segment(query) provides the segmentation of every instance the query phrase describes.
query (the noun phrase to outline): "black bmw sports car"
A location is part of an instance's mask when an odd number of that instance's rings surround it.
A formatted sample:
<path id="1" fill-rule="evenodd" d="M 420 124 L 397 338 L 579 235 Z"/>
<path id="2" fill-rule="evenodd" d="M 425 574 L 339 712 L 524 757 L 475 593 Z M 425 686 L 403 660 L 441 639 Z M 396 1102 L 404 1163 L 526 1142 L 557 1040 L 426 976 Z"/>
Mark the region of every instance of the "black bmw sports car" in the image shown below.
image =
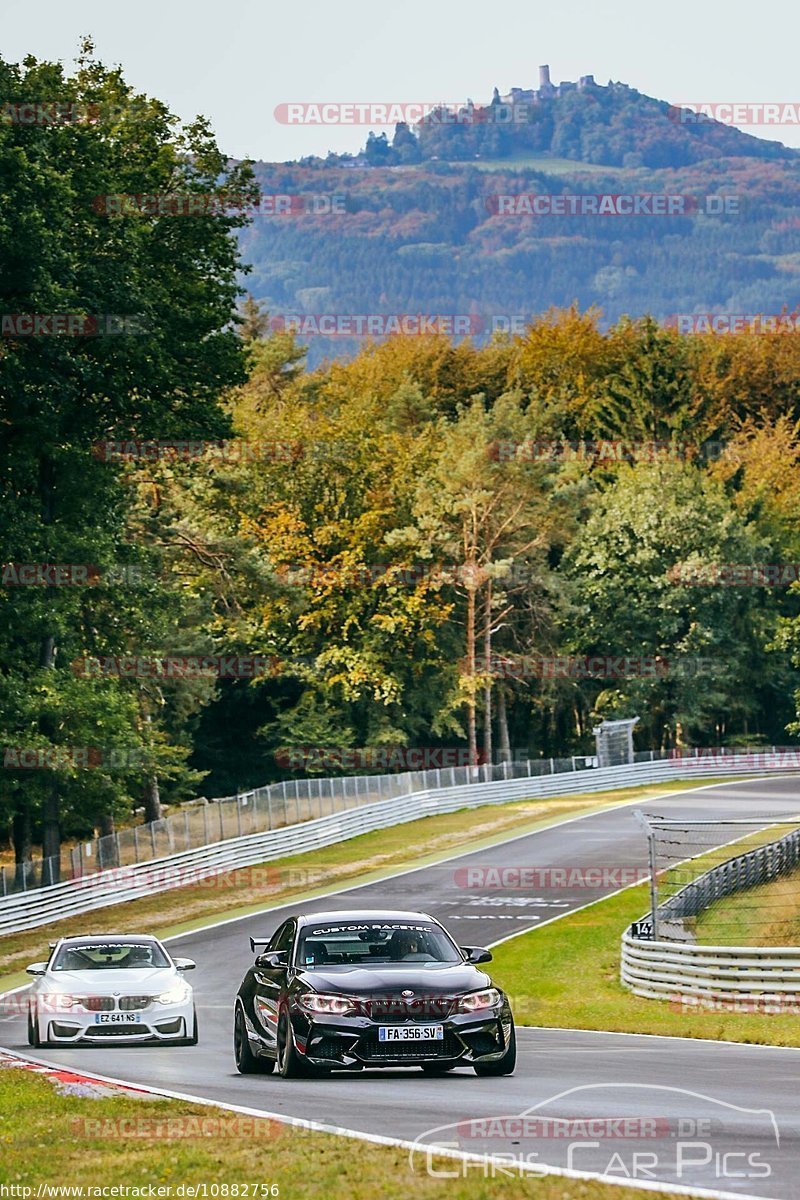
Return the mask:
<path id="1" fill-rule="evenodd" d="M 235 1001 L 234 1050 L 237 1068 L 242 1073 L 271 1072 L 275 1067 L 286 1078 L 338 1069 L 416 1066 L 429 1073 L 442 1073 L 460 1066 L 472 1066 L 478 1075 L 506 1075 L 514 1071 L 516 1056 L 515 1030 L 508 998 L 477 965 L 492 959 L 489 950 L 457 946 L 443 927 L 426 913 L 397 911 L 336 911 L 288 917 L 268 942 L 250 938 L 253 951 L 261 949 L 241 985 Z"/>

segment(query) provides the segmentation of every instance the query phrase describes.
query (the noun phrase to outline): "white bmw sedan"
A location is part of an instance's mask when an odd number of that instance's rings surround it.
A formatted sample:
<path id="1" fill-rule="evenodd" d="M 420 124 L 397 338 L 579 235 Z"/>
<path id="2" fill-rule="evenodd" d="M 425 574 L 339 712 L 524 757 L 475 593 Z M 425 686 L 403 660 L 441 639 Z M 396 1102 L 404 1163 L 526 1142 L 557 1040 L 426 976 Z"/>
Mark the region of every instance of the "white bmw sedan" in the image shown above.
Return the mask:
<path id="1" fill-rule="evenodd" d="M 196 966 L 191 959 L 173 958 L 155 937 L 140 935 L 103 935 L 63 938 L 53 945 L 49 961 L 32 964 L 26 969 L 35 979 L 28 993 L 28 1042 L 33 1046 L 119 1042 L 167 1042 L 191 1046 L 198 1042 L 198 1024 L 192 989 L 182 974 Z"/>

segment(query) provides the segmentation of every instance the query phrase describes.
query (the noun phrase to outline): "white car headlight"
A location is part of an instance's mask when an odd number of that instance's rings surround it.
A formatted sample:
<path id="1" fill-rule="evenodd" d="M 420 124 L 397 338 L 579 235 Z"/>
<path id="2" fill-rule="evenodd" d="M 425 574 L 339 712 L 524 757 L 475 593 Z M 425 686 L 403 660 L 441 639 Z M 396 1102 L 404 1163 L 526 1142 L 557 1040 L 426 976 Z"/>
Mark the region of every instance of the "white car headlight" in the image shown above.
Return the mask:
<path id="1" fill-rule="evenodd" d="M 461 997 L 458 1007 L 460 1012 L 474 1012 L 486 1008 L 491 1008 L 497 1006 L 501 1001 L 501 996 L 498 990 L 494 988 L 490 988 L 479 991 L 473 992 Z"/>
<path id="2" fill-rule="evenodd" d="M 298 1003 L 300 1007 L 309 1012 L 333 1015 L 344 1015 L 356 1011 L 357 1005 L 353 999 L 341 996 L 318 993 L 305 993 L 298 996 Z"/>
<path id="3" fill-rule="evenodd" d="M 70 994 L 57 991 L 41 993 L 41 998 L 42 1006 L 46 1011 L 57 1012 L 83 1006 L 83 998 L 80 996 L 75 996 Z"/>
<path id="4" fill-rule="evenodd" d="M 164 1004 L 181 1004 L 188 1000 L 191 994 L 191 989 L 186 983 L 180 982 L 175 985 L 169 990 L 155 997 L 158 1002 Z"/>

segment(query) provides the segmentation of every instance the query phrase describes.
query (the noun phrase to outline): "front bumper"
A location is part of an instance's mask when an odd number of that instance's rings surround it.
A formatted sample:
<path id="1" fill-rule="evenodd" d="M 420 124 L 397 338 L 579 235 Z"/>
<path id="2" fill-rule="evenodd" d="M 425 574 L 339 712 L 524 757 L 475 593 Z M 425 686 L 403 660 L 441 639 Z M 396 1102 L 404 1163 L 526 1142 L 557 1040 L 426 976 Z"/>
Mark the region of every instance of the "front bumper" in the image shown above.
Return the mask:
<path id="1" fill-rule="evenodd" d="M 512 1025 L 511 1014 L 507 1006 L 478 1013 L 456 1014 L 442 1020 L 391 1022 L 370 1019 L 362 1016 L 344 1017 L 327 1017 L 317 1014 L 312 1019 L 297 1012 L 291 1017 L 296 1050 L 313 1065 L 344 1068 L 414 1066 L 435 1063 L 464 1066 L 495 1061 L 502 1057 L 509 1043 Z M 388 1025 L 414 1025 L 434 1024 L 442 1026 L 443 1036 L 441 1040 L 379 1041 L 379 1027 Z"/>
<path id="2" fill-rule="evenodd" d="M 38 1012 L 39 1034 L 41 1040 L 58 1044 L 92 1044 L 156 1042 L 170 1042 L 181 1041 L 191 1036 L 194 1030 L 193 1003 L 191 999 L 184 1003 L 172 1005 L 153 1003 L 143 1010 L 135 1013 L 98 1013 L 71 1009 Z M 115 1017 L 115 1021 L 97 1022 L 97 1015 Z M 135 1016 L 136 1020 L 119 1020 Z"/>

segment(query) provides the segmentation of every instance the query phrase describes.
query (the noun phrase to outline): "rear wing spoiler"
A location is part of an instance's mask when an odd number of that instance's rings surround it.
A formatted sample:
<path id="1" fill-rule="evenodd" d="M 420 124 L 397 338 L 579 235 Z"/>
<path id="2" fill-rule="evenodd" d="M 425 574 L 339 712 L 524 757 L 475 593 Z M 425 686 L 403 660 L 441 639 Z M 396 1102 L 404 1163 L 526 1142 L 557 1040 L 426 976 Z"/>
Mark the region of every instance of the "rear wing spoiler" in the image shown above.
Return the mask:
<path id="1" fill-rule="evenodd" d="M 249 940 L 251 948 L 251 952 L 255 953 L 257 947 L 265 947 L 269 945 L 271 939 L 256 939 L 251 936 Z"/>

